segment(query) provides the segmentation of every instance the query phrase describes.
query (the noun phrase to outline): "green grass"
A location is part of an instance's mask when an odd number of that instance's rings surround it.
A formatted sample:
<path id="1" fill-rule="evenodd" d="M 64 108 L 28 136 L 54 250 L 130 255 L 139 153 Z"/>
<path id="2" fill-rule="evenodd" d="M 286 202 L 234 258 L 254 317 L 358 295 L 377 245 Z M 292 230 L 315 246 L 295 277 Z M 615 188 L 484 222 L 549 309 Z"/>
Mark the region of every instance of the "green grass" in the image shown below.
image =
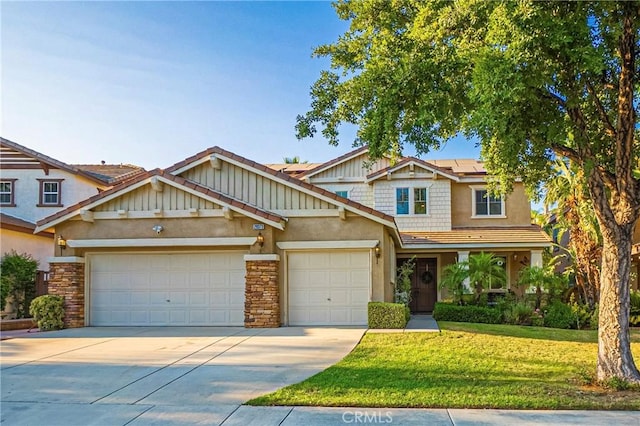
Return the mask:
<path id="1" fill-rule="evenodd" d="M 590 384 L 595 370 L 597 347 L 597 335 L 595 331 L 563 330 L 533 327 L 441 322 L 442 333 L 367 334 L 356 348 L 339 363 L 301 383 L 286 387 L 276 392 L 248 401 L 252 405 L 294 405 L 386 407 L 507 408 L 522 409 L 640 409 L 640 392 L 607 390 Z M 632 332 L 632 349 L 636 360 L 640 360 L 640 333 Z"/>

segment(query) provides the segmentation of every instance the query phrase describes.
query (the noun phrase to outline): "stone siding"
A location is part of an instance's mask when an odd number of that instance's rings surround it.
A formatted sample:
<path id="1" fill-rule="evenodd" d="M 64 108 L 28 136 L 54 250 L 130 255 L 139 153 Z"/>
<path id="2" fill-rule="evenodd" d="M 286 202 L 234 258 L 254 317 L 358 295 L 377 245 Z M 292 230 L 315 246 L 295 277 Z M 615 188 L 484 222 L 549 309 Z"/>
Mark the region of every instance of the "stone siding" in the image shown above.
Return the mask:
<path id="1" fill-rule="evenodd" d="M 62 296 L 64 299 L 64 308 L 65 312 L 64 323 L 65 328 L 79 328 L 85 326 L 85 305 L 84 282 L 84 275 L 85 265 L 82 263 L 52 263 L 49 281 L 48 294 Z"/>
<path id="2" fill-rule="evenodd" d="M 279 261 L 246 261 L 245 306 L 245 327 L 250 328 L 274 328 L 280 326 L 280 308 L 278 275 L 279 265 Z"/>

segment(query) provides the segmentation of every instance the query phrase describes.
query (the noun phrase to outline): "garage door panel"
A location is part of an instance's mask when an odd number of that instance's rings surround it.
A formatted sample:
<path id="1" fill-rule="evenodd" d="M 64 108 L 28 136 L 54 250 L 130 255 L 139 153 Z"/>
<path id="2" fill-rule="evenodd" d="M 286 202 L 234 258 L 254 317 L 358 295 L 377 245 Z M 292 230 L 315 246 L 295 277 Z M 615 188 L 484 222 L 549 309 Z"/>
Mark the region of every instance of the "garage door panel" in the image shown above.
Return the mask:
<path id="1" fill-rule="evenodd" d="M 370 253 L 366 250 L 335 250 L 330 252 L 292 252 L 287 254 L 288 300 L 289 325 L 367 325 L 367 304 L 370 296 Z"/>
<path id="2" fill-rule="evenodd" d="M 245 265 L 242 252 L 229 253 L 208 253 L 100 254 L 91 256 L 90 269 L 90 320 L 92 325 L 244 325 L 244 287 Z"/>

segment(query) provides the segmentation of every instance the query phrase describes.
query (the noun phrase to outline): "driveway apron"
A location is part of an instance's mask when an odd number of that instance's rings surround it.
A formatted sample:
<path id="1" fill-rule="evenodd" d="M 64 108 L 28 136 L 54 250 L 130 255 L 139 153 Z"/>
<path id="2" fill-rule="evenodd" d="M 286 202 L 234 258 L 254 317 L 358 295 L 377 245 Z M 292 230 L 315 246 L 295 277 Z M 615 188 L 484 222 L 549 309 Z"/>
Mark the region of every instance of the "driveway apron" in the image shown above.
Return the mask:
<path id="1" fill-rule="evenodd" d="M 36 334 L 29 337 L 4 340 L 1 344 L 1 420 L 5 424 L 126 424 L 130 422 L 142 424 L 190 423 L 202 421 L 213 424 L 222 422 L 242 403 L 252 398 L 302 380 L 337 362 L 352 350 L 364 333 L 365 328 L 307 328 L 249 329 L 230 327 L 89 327 Z"/>

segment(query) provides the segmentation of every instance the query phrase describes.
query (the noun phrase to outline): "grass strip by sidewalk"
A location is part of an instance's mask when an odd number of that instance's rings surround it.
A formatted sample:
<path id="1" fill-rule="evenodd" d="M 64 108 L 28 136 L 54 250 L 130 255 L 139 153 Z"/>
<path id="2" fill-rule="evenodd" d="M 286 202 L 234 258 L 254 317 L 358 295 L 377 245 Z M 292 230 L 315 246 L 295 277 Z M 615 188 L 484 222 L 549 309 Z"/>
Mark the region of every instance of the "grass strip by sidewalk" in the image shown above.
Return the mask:
<path id="1" fill-rule="evenodd" d="M 532 327 L 441 322 L 442 333 L 367 334 L 356 348 L 338 364 L 302 382 L 250 401 L 249 405 L 298 405 L 372 407 L 416 407 L 541 409 L 640 409 L 640 392 L 631 390 L 619 391 L 605 389 L 588 384 L 595 371 L 597 348 L 597 335 L 595 331 L 562 330 Z M 632 335 L 632 349 L 635 360 L 640 360 L 640 334 L 634 331 Z"/>

